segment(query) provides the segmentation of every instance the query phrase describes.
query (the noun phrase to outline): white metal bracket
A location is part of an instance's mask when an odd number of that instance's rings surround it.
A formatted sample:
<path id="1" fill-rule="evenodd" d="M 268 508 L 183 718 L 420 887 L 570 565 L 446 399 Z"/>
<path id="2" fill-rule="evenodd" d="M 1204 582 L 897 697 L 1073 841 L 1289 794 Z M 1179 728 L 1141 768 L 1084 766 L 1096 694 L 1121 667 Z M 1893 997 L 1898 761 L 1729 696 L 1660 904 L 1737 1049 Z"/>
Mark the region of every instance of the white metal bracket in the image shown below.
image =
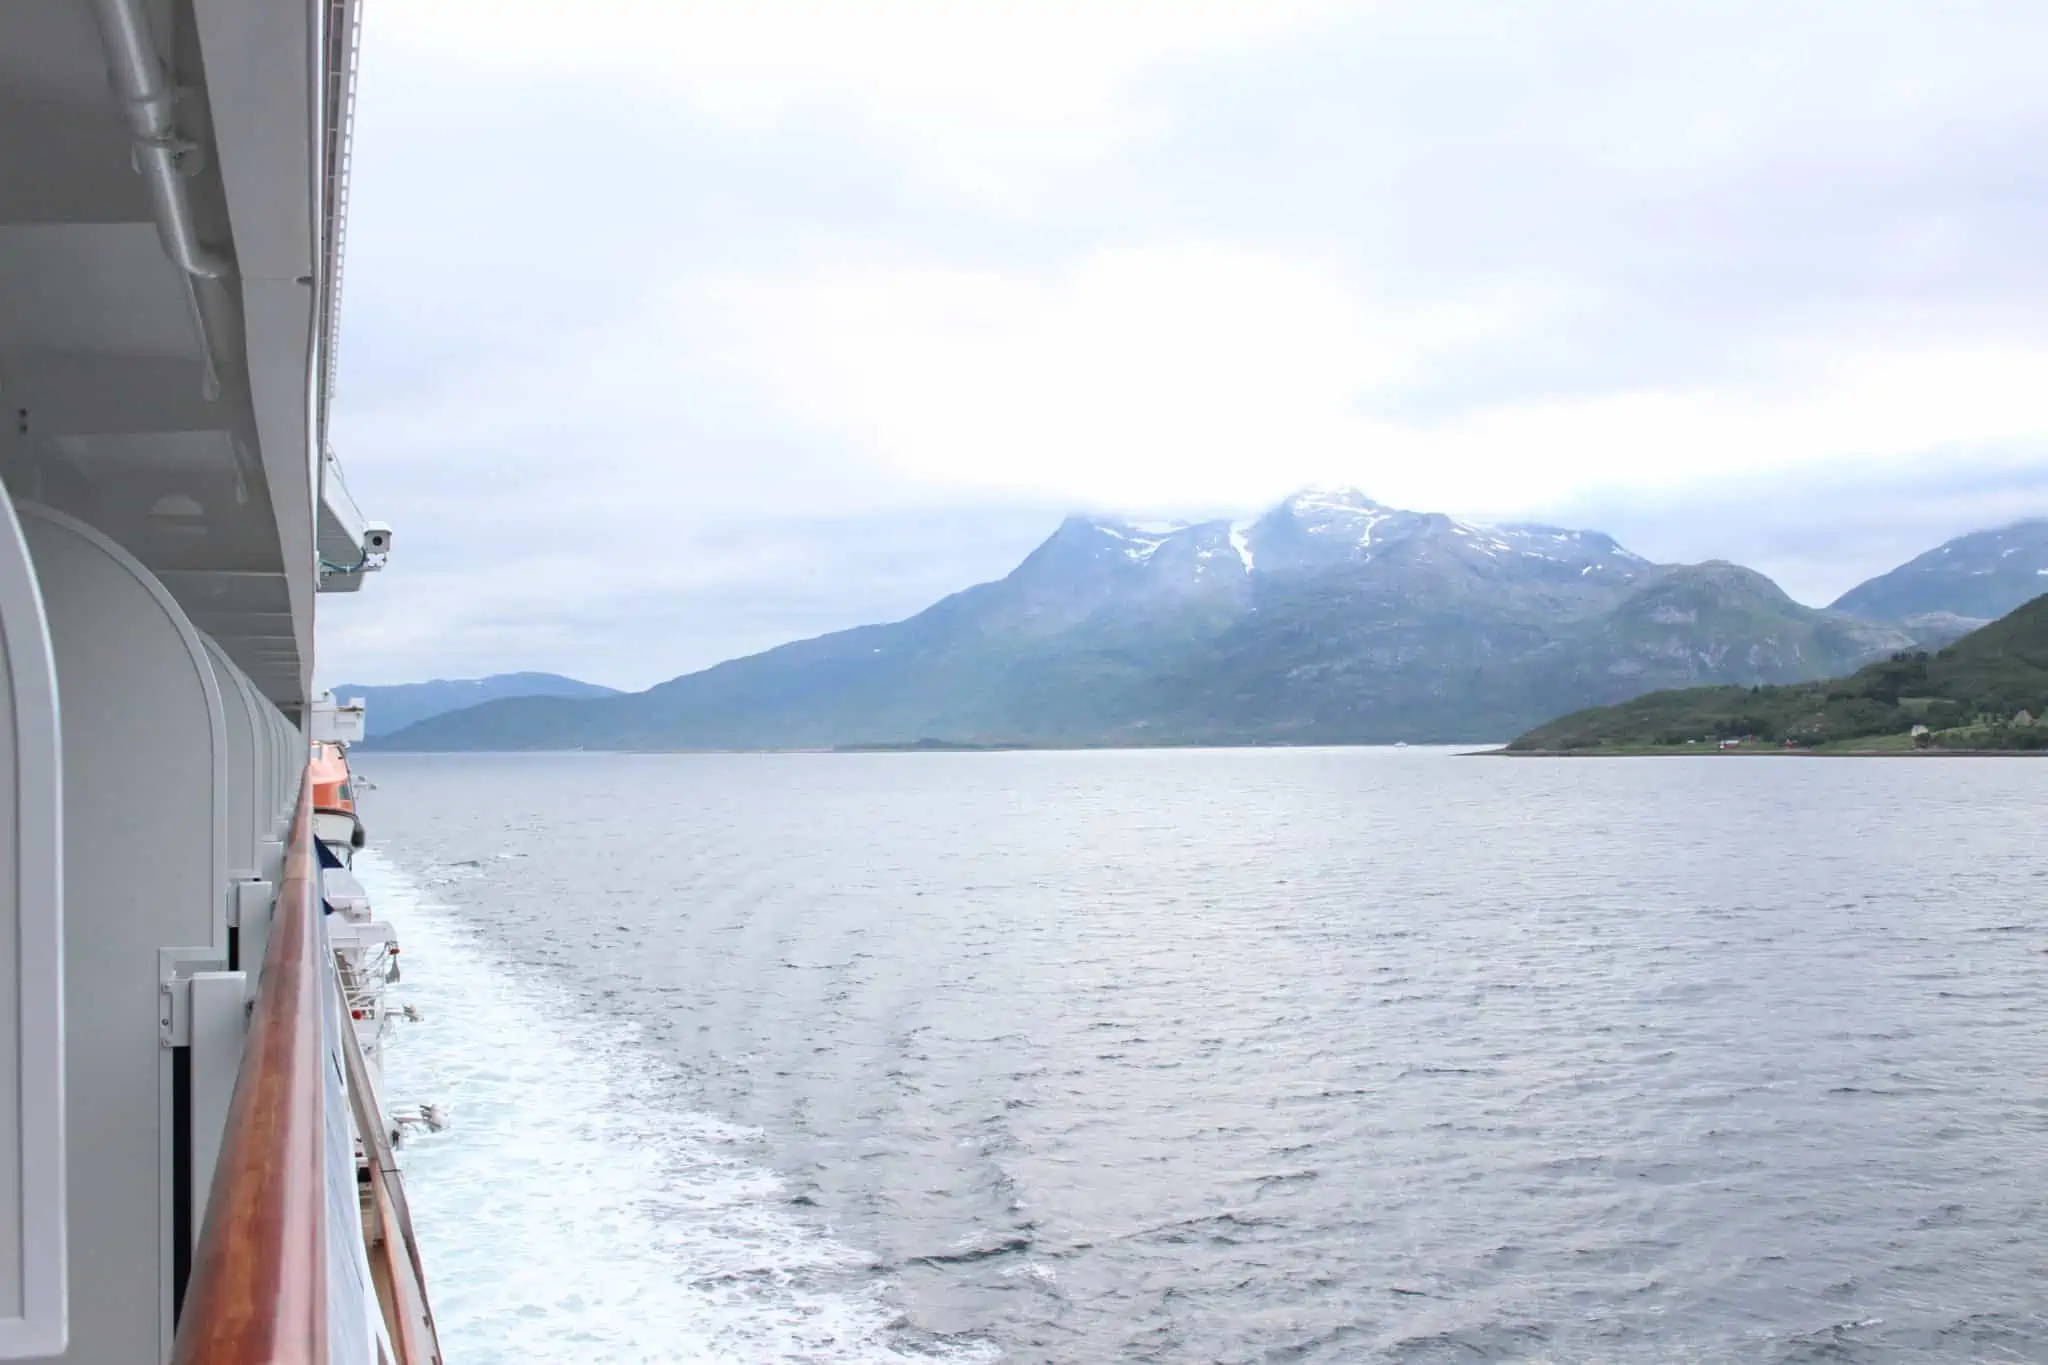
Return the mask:
<path id="1" fill-rule="evenodd" d="M 167 1048 L 190 1045 L 192 1026 L 191 977 L 195 972 L 223 970 L 225 964 L 217 950 L 212 948 L 159 949 L 159 1019 L 160 1047 Z"/>
<path id="2" fill-rule="evenodd" d="M 230 927 L 243 928 L 254 927 L 260 918 L 266 918 L 275 898 L 275 887 L 271 882 L 253 877 L 245 877 L 231 882 L 228 889 L 227 922 Z"/>
<path id="3" fill-rule="evenodd" d="M 260 976 L 266 954 L 276 894 L 275 884 L 267 880 L 244 880 L 233 883 L 230 888 L 229 922 L 238 926 L 240 968 L 245 978 L 247 990 L 252 999 Z"/>
<path id="4" fill-rule="evenodd" d="M 186 979 L 188 1042 L 191 1049 L 191 1173 L 194 1213 L 206 1207 L 244 1046 L 248 1020 L 246 999 L 247 985 L 244 973 L 201 971 Z"/>
<path id="5" fill-rule="evenodd" d="M 189 998 L 186 980 L 174 979 L 159 981 L 159 1014 L 160 1046 L 168 1048 L 189 1044 Z"/>

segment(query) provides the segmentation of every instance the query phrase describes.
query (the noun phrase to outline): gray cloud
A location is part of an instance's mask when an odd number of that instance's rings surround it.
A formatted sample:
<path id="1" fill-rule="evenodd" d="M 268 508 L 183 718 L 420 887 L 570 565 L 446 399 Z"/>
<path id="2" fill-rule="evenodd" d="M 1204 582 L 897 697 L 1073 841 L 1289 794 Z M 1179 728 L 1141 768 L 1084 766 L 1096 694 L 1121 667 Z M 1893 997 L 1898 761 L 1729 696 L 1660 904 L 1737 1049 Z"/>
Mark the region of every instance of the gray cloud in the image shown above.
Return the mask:
<path id="1" fill-rule="evenodd" d="M 1637 552 L 1666 563 L 1727 558 L 1767 573 L 1798 600 L 1825 607 L 1853 586 L 1958 535 L 2048 514 L 2048 451 L 1951 451 L 1939 462 L 1911 465 L 1846 462 L 1791 471 L 1768 480 L 1707 480 L 1650 495 L 1609 492 L 1552 509 L 1556 519 L 1605 529 Z"/>
<path id="2" fill-rule="evenodd" d="M 1298 247 L 1340 242 L 1383 297 L 1409 302 L 1490 289 L 1539 291 L 1561 300 L 1536 343 L 1519 335 L 1374 401 L 1390 412 L 1421 417 L 1533 397 L 1798 373 L 1801 347 L 1820 357 L 1836 342 L 2048 341 L 2048 165 L 2035 152 L 2048 137 L 2048 101 L 2020 54 L 2048 44 L 2048 8 L 2023 4 L 1936 7 L 1881 2 L 1852 4 L 1667 6 L 1609 3 L 1405 7 L 1401 21 L 1337 42 L 1320 33 L 1244 72 L 1187 75 L 1185 113 L 1136 179 L 1137 222 L 1163 218 Z"/>
<path id="3" fill-rule="evenodd" d="M 323 679 L 373 683 L 539 669 L 635 689 L 733 657 L 853 625 L 900 619 L 963 587 L 1004 575 L 1056 526 L 1061 514 L 1050 508 L 942 505 L 847 517 L 749 517 L 679 527 L 666 537 L 636 539 L 610 548 L 628 571 L 596 582 L 556 557 L 521 554 L 514 537 L 479 552 L 473 542 L 402 549 L 391 570 L 356 596 L 323 600 L 330 645 L 323 657 Z M 464 564 L 460 553 L 481 553 L 480 564 Z"/>

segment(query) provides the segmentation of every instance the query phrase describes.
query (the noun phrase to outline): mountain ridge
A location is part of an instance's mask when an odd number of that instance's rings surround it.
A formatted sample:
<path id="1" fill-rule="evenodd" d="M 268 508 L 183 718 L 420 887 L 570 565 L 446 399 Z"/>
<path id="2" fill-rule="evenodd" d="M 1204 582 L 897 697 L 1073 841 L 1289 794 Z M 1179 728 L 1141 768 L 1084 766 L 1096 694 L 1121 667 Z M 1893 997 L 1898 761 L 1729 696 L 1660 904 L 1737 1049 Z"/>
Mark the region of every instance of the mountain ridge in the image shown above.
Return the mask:
<path id="1" fill-rule="evenodd" d="M 2048 589 L 2048 519 L 2029 519 L 1956 537 L 1856 587 L 1832 603 L 1829 609 L 1868 619 L 1904 621 L 1933 616 L 1951 616 L 1974 626 L 2006 615 Z"/>
<path id="2" fill-rule="evenodd" d="M 1003 578 L 961 589 L 911 617 L 801 640 L 670 680 L 640 693 L 585 699 L 524 697 L 448 712 L 387 738 L 389 748 L 824 748 L 914 744 L 1318 743 L 1495 740 L 1567 711 L 1695 681 L 1775 684 L 1837 673 L 1920 642 L 1907 628 L 1800 605 L 1760 573 L 1724 563 L 1656 565 L 1601 532 L 1525 522 L 1490 525 L 1386 506 L 1352 488 L 1307 488 L 1252 518 L 1163 523 L 1074 514 Z"/>
<path id="3" fill-rule="evenodd" d="M 1581 710 L 1538 726 L 1507 744 L 1506 752 L 1592 753 L 1705 746 L 1708 752 L 1719 742 L 1782 744 L 1803 748 L 1842 746 L 1945 749 L 2048 749 L 2048 721 L 2036 727 L 2036 717 L 2048 717 L 2048 596 L 2039 596 L 1938 651 L 1906 651 L 1867 665 L 1848 676 L 1786 685 L 1753 687 L 1717 686 L 1649 692 L 1616 705 Z"/>
<path id="4" fill-rule="evenodd" d="M 374 685 L 344 683 L 329 689 L 340 700 L 364 700 L 366 736 L 373 738 L 394 732 L 432 717 L 495 700 L 525 696 L 592 697 L 618 695 L 617 690 L 552 673 L 526 671 L 466 679 L 435 679 L 413 683 Z"/>

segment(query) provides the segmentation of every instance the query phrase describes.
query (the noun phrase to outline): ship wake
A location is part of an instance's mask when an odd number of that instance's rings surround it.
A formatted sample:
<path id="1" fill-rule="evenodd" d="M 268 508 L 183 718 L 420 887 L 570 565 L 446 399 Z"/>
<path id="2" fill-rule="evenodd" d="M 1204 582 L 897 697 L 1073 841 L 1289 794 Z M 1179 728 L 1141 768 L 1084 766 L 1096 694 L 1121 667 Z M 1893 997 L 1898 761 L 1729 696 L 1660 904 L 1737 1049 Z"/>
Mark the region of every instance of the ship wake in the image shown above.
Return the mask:
<path id="1" fill-rule="evenodd" d="M 402 937 L 407 972 L 393 1003 L 416 1006 L 420 1020 L 399 1025 L 385 1052 L 386 1099 L 397 1107 L 439 1103 L 453 1119 L 447 1131 L 411 1136 L 400 1153 L 442 1342 L 465 1365 L 544 1359 L 619 1362 L 913 1362 L 988 1360 L 998 1354 L 984 1345 L 918 1334 L 891 1305 L 872 1261 L 793 1212 L 778 1178 L 746 1155 L 756 1134 L 705 1115 L 678 1111 L 672 1088 L 627 1026 L 595 1019 L 544 981 L 522 979 L 494 964 L 472 930 L 395 864 L 367 850 L 355 862 L 359 878 Z"/>

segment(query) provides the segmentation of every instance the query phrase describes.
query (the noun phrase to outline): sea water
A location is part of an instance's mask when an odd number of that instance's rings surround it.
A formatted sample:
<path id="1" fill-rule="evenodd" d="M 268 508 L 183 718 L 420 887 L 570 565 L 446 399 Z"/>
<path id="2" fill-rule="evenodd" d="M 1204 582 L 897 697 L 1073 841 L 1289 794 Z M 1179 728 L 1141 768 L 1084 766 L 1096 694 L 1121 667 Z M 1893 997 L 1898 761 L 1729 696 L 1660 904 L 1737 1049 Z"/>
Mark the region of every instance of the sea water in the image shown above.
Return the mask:
<path id="1" fill-rule="evenodd" d="M 442 1338 L 451 1360 L 717 1361 L 2028 1360 L 2048 1357 L 2048 931 L 2041 764 L 2018 760 L 1504 760 L 1411 749 L 1022 754 L 360 757 L 371 837 L 360 875 L 404 940 L 402 998 L 422 1012 L 387 1044 L 390 1098 L 445 1105 L 453 1126 L 401 1149 Z"/>

